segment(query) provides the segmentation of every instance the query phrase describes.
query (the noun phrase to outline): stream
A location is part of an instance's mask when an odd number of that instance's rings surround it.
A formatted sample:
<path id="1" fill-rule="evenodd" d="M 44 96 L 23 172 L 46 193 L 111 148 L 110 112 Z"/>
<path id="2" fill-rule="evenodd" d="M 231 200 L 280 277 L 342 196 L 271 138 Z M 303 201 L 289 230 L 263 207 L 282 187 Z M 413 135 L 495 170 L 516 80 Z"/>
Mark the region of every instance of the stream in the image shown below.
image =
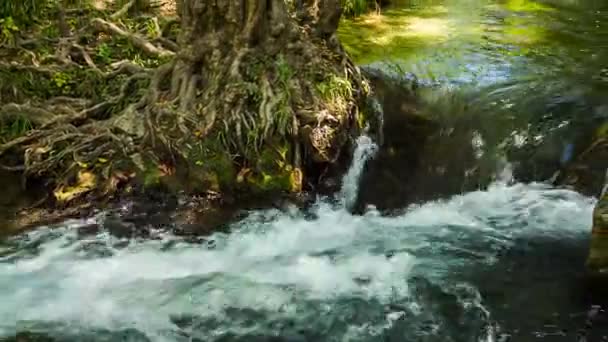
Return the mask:
<path id="1" fill-rule="evenodd" d="M 384 217 L 373 210 L 356 217 L 344 209 L 352 193 L 344 190 L 341 202 L 320 199 L 311 210 L 255 211 L 231 227 L 231 233 L 218 233 L 194 243 L 163 230 L 152 230 L 146 239 L 113 237 L 107 230 L 90 229 L 92 223 L 104 224 L 104 214 L 87 220 L 67 222 L 57 227 L 42 228 L 4 242 L 0 248 L 0 304 L 0 336 L 28 336 L 27 341 L 484 341 L 505 341 L 512 335 L 517 341 L 550 340 L 576 341 L 572 337 L 584 326 L 588 309 L 581 295 L 580 272 L 586 250 L 593 200 L 566 190 L 554 189 L 541 184 L 511 184 L 497 182 L 488 189 L 410 208 L 400 216 Z M 344 178 L 345 189 L 357 181 L 366 158 L 373 156 L 374 145 L 367 139 L 360 139 L 354 164 Z"/>
<path id="2" fill-rule="evenodd" d="M 486 188 L 408 206 L 387 216 L 370 206 L 360 215 L 350 214 L 367 161 L 374 157 L 379 146 L 365 136 L 359 138 L 353 161 L 342 182 L 342 191 L 334 198 L 319 197 L 311 208 L 252 210 L 226 230 L 200 239 L 175 235 L 168 229 L 150 228 L 146 237 L 114 236 L 106 226 L 107 213 L 46 227 L 0 240 L 0 341 L 63 341 L 68 342 L 129 341 L 172 341 L 315 342 L 320 341 L 505 342 L 510 341 L 593 342 L 608 341 L 608 315 L 587 296 L 583 275 L 590 234 L 592 212 L 596 199 L 539 182 L 515 182 L 508 168 L 500 169 L 494 182 Z M 555 0 L 542 2 L 522 0 L 397 0 L 378 17 L 374 15 L 344 22 L 339 35 L 360 65 L 375 65 L 413 73 L 426 88 L 422 93 L 437 116 L 467 116 L 471 111 L 488 114 L 478 129 L 491 156 L 504 139 L 521 137 L 524 130 L 542 122 L 551 122 L 543 131 L 571 141 L 583 125 L 608 115 L 608 55 L 608 3 L 598 0 Z M 454 98 L 471 103 L 466 108 L 455 105 Z M 445 94 L 457 94 L 447 102 Z"/>

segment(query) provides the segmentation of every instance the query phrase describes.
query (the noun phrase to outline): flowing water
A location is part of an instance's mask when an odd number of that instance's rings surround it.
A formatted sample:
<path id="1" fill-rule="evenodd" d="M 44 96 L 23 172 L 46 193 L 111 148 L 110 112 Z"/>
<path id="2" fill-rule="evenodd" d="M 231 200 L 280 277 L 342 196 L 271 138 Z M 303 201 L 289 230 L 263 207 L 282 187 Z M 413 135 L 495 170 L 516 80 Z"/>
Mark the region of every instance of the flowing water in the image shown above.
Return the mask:
<path id="1" fill-rule="evenodd" d="M 0 241 L 0 340 L 15 341 L 437 341 L 489 342 L 524 341 L 604 341 L 608 332 L 605 314 L 586 298 L 581 275 L 586 254 L 594 199 L 538 183 L 524 184 L 512 182 L 507 172 L 488 188 L 410 207 L 386 217 L 370 207 L 361 215 L 351 215 L 348 209 L 357 198 L 358 183 L 367 160 L 374 157 L 376 145 L 363 136 L 354 155 L 354 162 L 345 177 L 340 201 L 320 197 L 311 209 L 254 210 L 226 231 L 195 240 L 173 234 L 171 229 L 152 229 L 147 237 L 114 237 L 105 226 L 106 214 L 40 229 Z M 484 141 L 514 129 L 509 120 L 527 121 L 526 108 L 542 114 L 560 104 L 560 111 L 575 116 L 595 107 L 601 115 L 604 86 L 602 70 L 606 52 L 606 4 L 602 1 L 452 0 L 409 1 L 385 10 L 384 20 L 368 17 L 342 25 L 342 35 L 360 63 L 399 61 L 399 68 L 416 73 L 423 84 L 437 84 L 466 93 L 475 88 L 473 99 L 494 113 L 510 113 L 484 132 Z"/>
<path id="2" fill-rule="evenodd" d="M 152 230 L 146 239 L 114 237 L 104 227 L 104 214 L 87 220 L 67 222 L 59 226 L 42 228 L 3 242 L 0 248 L 0 337 L 21 341 L 476 341 L 539 341 L 575 341 L 577 330 L 584 327 L 587 309 L 577 273 L 581 269 L 594 201 L 571 191 L 555 189 L 541 184 L 507 184 L 506 179 L 488 189 L 410 208 L 399 215 L 385 218 L 372 209 L 357 217 L 345 209 L 346 196 L 341 202 L 319 199 L 314 207 L 305 211 L 299 209 L 255 211 L 233 226 L 229 233 L 217 233 L 196 243 L 172 234 L 167 230 Z M 345 189 L 355 188 L 366 157 L 372 156 L 376 145 L 361 137 L 351 169 L 344 178 Z"/>
<path id="3" fill-rule="evenodd" d="M 426 112 L 444 122 L 469 118 L 476 131 L 486 144 L 486 157 L 496 156 L 495 147 L 507 145 L 522 148 L 547 142 L 542 158 L 551 158 L 558 164 L 560 155 L 568 156 L 565 150 L 575 145 L 577 152 L 585 148 L 579 141 L 591 136 L 592 131 L 606 122 L 608 115 L 608 2 L 598 0 L 392 0 L 393 6 L 384 9 L 381 15 L 367 15 L 357 19 L 343 21 L 339 30 L 341 41 L 359 64 L 381 68 L 409 77 L 413 74 L 424 87 L 419 94 L 430 104 Z"/>

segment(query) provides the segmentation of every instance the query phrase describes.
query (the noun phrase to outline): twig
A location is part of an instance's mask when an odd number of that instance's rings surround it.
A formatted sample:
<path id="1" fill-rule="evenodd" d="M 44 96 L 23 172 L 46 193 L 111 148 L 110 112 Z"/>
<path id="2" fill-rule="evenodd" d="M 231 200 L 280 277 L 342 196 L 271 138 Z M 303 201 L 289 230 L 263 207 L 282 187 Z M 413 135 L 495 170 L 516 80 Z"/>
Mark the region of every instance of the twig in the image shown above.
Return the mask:
<path id="1" fill-rule="evenodd" d="M 110 65 L 110 66 L 116 70 L 106 74 L 106 77 L 113 77 L 120 74 L 125 73 L 135 74 L 145 72 L 149 72 L 149 70 L 128 60 L 121 60 L 123 61 L 116 62 Z"/>
<path id="2" fill-rule="evenodd" d="M 113 23 L 104 20 L 99 18 L 95 18 L 91 22 L 98 30 L 113 33 L 124 37 L 128 39 L 137 47 L 141 49 L 147 53 L 153 55 L 160 57 L 167 57 L 174 56 L 175 53 L 166 49 L 157 47 L 147 40 L 140 35 L 128 32 L 120 28 Z"/>
<path id="3" fill-rule="evenodd" d="M 124 15 L 135 5 L 136 1 L 137 0 L 131 0 L 126 4 L 119 10 L 110 16 L 110 19 L 115 20 L 116 20 L 123 16 Z"/>
<path id="4" fill-rule="evenodd" d="M 90 106 L 91 102 L 90 100 L 81 98 L 76 98 L 64 96 L 59 96 L 51 99 L 45 103 L 49 106 L 54 106 L 62 104 L 66 104 L 71 106 L 80 107 L 86 107 Z"/>
<path id="5" fill-rule="evenodd" d="M 43 132 L 39 131 L 37 131 L 30 134 L 17 138 L 2 145 L 0 145 L 0 156 L 4 154 L 4 152 L 5 152 L 13 147 L 23 144 L 41 137 Z"/>
<path id="6" fill-rule="evenodd" d="M 180 49 L 179 48 L 178 44 L 169 39 L 161 37 L 157 37 L 159 38 L 155 38 L 154 41 L 160 44 L 166 48 L 174 52 L 176 52 Z"/>
<path id="7" fill-rule="evenodd" d="M 93 69 L 97 72 L 103 74 L 103 73 L 97 66 L 94 62 L 91 57 L 85 49 L 85 48 L 78 44 L 73 44 L 73 47 L 77 49 L 80 53 L 87 64 L 87 65 Z"/>
<path id="8" fill-rule="evenodd" d="M 19 171 L 23 171 L 25 170 L 25 166 L 24 165 L 12 166 L 8 166 L 0 164 L 0 169 L 2 169 L 6 171 L 13 172 Z"/>

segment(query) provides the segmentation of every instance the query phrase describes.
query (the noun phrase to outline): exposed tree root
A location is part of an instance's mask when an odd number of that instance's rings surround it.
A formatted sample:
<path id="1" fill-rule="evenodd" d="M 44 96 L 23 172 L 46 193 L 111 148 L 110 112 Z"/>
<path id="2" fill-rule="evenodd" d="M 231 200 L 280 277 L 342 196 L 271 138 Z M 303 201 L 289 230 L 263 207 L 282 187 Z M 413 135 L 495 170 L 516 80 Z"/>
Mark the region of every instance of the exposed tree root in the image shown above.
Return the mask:
<path id="1" fill-rule="evenodd" d="M 18 117 L 24 117 L 30 122 L 37 126 L 44 124 L 48 122 L 54 118 L 55 114 L 45 109 L 39 107 L 35 107 L 28 104 L 22 104 L 10 103 L 0 107 L 0 116 L 2 119 L 11 121 Z"/>
<path id="2" fill-rule="evenodd" d="M 131 0 L 125 4 L 122 8 L 110 16 L 110 19 L 115 20 L 116 20 L 122 17 L 127 14 L 136 3 L 137 0 Z"/>
<path id="3" fill-rule="evenodd" d="M 128 32 L 122 29 L 115 24 L 104 20 L 100 18 L 97 18 L 92 20 L 91 24 L 95 26 L 99 30 L 118 35 L 122 36 L 130 40 L 133 44 L 147 53 L 161 58 L 173 56 L 175 53 L 160 47 L 156 46 L 149 41 L 143 37 L 137 34 Z"/>
<path id="4" fill-rule="evenodd" d="M 330 163 L 336 161 L 354 132 L 358 130 L 358 111 L 368 94 L 366 83 L 358 70 L 347 57 L 334 35 L 340 13 L 337 0 L 310 0 L 296 13 L 289 13 L 283 0 L 251 1 L 245 6 L 238 0 L 215 2 L 204 0 L 180 1 L 182 29 L 177 43 L 165 38 L 173 22 L 162 27 L 157 21 L 153 21 L 158 36 L 150 40 L 101 18 L 92 19 L 91 26 L 97 31 L 122 37 L 150 56 L 169 61 L 153 71 L 127 60 L 122 60 L 103 67 L 95 61 L 88 47 L 79 42 L 79 34 L 61 38 L 54 56 L 60 65 L 36 67 L 0 64 L 0 68 L 15 69 L 52 76 L 66 68 L 89 69 L 102 79 L 109 80 L 120 75 L 125 78 L 117 94 L 96 104 L 86 99 L 62 96 L 50 99 L 37 105 L 10 103 L 0 107 L 0 113 L 24 113 L 35 126 L 30 132 L 0 146 L 0 161 L 9 154 L 22 156 L 0 167 L 10 170 L 22 170 L 26 177 L 45 179 L 49 187 L 63 189 L 87 173 L 94 175 L 99 195 L 107 195 L 133 175 L 146 176 L 152 163 L 163 174 L 173 173 L 177 164 L 187 171 L 221 157 L 240 169 L 239 175 L 256 174 L 266 181 L 269 164 L 290 178 L 290 186 L 280 185 L 283 190 L 301 191 L 306 168 L 314 168 L 314 163 Z M 122 18 L 136 3 L 131 1 L 109 17 L 113 19 Z M 142 84 L 149 84 L 144 96 L 131 100 Z M 222 169 L 214 169 L 212 177 L 224 177 Z M 276 158 L 267 163 L 269 153 Z"/>

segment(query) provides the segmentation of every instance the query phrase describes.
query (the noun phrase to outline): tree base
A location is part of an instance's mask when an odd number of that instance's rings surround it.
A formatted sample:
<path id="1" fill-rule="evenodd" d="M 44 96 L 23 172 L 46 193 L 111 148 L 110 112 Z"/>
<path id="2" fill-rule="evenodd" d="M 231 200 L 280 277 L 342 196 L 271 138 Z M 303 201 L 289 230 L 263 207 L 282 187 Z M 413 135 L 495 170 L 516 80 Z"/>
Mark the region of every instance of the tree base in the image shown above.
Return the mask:
<path id="1" fill-rule="evenodd" d="M 365 106 L 370 92 L 367 83 L 342 49 L 335 36 L 340 11 L 337 0 L 310 0 L 289 12 L 282 0 L 260 1 L 244 7 L 240 1 L 230 0 L 220 5 L 202 0 L 190 0 L 179 3 L 181 30 L 175 43 L 161 36 L 152 41 L 104 18 L 95 18 L 87 29 L 120 37 L 144 53 L 166 62 L 153 71 L 126 61 L 111 66 L 112 72 L 102 69 L 80 43 L 82 36 L 70 36 L 58 40 L 57 55 L 59 60 L 79 68 L 86 68 L 103 80 L 124 75 L 116 95 L 94 103 L 78 98 L 54 96 L 29 111 L 36 114 L 45 107 L 52 109 L 28 132 L 0 145 L 0 156 L 6 169 L 22 173 L 25 180 L 42 180 L 51 194 L 46 201 L 62 206 L 84 199 L 88 201 L 105 200 L 134 189 L 159 187 L 169 192 L 203 194 L 255 194 L 297 192 L 316 187 L 319 170 L 335 163 L 371 117 Z M 25 104 L 11 104 L 3 110 L 9 111 Z M 110 19 L 119 18 L 124 8 L 111 15 Z"/>

